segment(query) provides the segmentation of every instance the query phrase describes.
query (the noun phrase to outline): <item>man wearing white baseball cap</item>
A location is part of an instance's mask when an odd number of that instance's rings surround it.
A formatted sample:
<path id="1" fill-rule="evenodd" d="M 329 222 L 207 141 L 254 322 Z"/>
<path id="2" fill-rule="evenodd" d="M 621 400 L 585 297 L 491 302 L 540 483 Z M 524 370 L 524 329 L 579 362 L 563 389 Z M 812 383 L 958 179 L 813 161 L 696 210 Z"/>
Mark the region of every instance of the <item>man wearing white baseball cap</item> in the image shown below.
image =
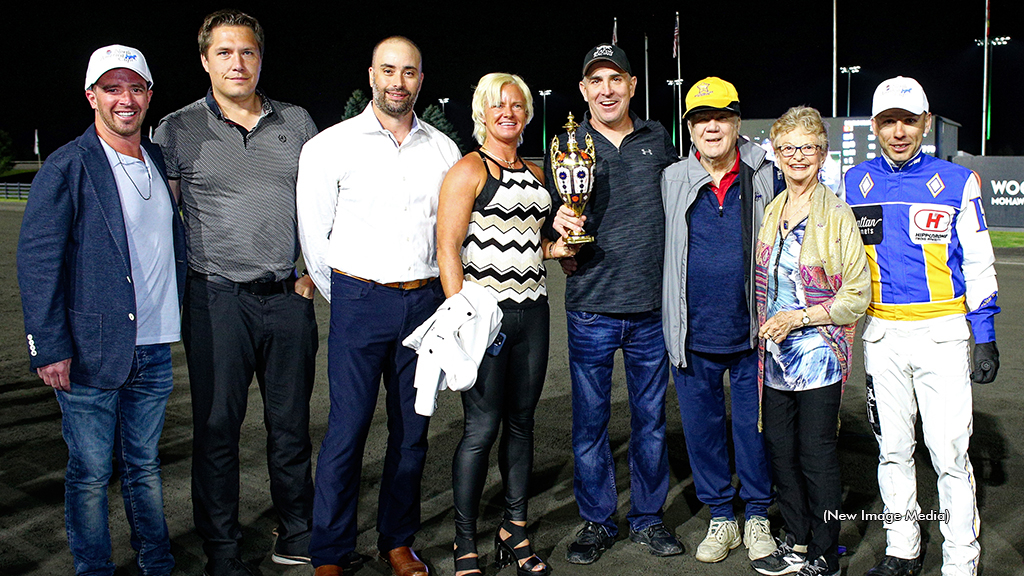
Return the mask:
<path id="1" fill-rule="evenodd" d="M 116 69 L 125 69 L 136 73 L 145 80 L 147 89 L 152 89 L 153 79 L 146 60 L 142 53 L 133 48 L 116 44 L 97 49 L 91 56 L 87 69 L 85 81 L 85 90 L 89 90 L 106 72 Z"/>
<path id="2" fill-rule="evenodd" d="M 993 319 L 999 311 L 993 253 L 981 203 L 979 177 L 970 170 L 922 153 L 921 147 L 932 121 L 926 94 L 917 80 L 900 76 L 881 83 L 874 93 L 872 127 L 882 155 L 851 168 L 842 180 L 845 197 L 857 216 L 868 258 L 871 275 L 871 299 L 863 331 L 868 417 L 880 448 L 878 482 L 885 510 L 900 517 L 885 524 L 887 543 L 885 558 L 867 573 L 871 576 L 915 576 L 921 572 L 923 558 L 918 517 L 933 511 L 947 516 L 939 525 L 942 536 L 942 575 L 976 574 L 980 550 L 977 539 L 979 524 L 972 467 L 967 454 L 972 427 L 972 382 L 982 384 L 994 381 L 999 365 Z M 938 480 L 939 510 L 922 512 L 917 502 L 915 461 L 915 422 L 919 410 L 925 439 Z M 975 344 L 971 369 L 969 340 L 973 332 Z"/>
<path id="3" fill-rule="evenodd" d="M 112 454 L 117 458 L 123 498 L 140 575 L 157 576 L 170 574 L 174 565 L 164 513 L 158 449 L 168 398 L 173 386 L 170 343 L 180 340 L 180 302 L 185 276 L 185 243 L 183 226 L 173 202 L 160 149 L 140 135 L 151 97 L 152 77 L 143 54 L 134 48 L 113 44 L 92 53 L 85 78 L 85 95 L 95 112 L 94 121 L 82 136 L 51 154 L 33 181 L 21 228 L 17 262 L 30 364 L 46 385 L 54 388 L 62 414 L 62 431 L 69 453 L 65 484 L 66 529 L 76 574 L 111 576 L 115 573 L 108 522 L 108 486 L 112 473 Z"/>

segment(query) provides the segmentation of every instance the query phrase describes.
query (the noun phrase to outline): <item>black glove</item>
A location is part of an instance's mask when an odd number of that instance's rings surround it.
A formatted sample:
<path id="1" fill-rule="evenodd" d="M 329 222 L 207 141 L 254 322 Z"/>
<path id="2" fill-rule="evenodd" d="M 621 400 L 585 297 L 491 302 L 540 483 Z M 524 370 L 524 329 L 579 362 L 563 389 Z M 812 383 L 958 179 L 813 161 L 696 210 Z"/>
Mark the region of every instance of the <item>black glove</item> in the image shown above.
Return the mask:
<path id="1" fill-rule="evenodd" d="M 996 377 L 999 366 L 999 353 L 995 341 L 980 343 L 975 344 L 973 356 L 975 369 L 971 374 L 971 378 L 974 383 L 985 384 L 993 382 Z"/>

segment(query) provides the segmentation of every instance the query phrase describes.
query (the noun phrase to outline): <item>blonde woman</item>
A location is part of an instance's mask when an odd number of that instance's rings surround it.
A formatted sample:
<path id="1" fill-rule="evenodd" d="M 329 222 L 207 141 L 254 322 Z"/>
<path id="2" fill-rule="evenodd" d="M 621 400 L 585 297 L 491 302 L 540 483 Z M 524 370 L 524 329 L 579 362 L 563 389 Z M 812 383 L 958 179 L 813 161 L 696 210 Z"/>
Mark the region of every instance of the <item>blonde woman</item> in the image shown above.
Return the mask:
<path id="1" fill-rule="evenodd" d="M 465 156 L 448 173 L 441 187 L 438 211 L 438 260 L 442 285 L 447 297 L 458 293 L 466 280 L 490 288 L 504 314 L 501 328 L 505 338 L 500 350 L 485 354 L 475 386 L 462 394 L 465 417 L 464 432 L 453 459 L 453 487 L 455 506 L 455 576 L 481 574 L 475 541 L 476 524 L 491 448 L 502 428 L 499 461 L 506 503 L 503 521 L 495 535 L 496 565 L 500 568 L 515 562 L 519 574 L 541 576 L 549 572 L 548 566 L 534 554 L 526 534 L 528 482 L 532 467 L 534 412 L 542 390 L 547 363 L 549 338 L 549 316 L 543 259 L 570 256 L 576 252 L 561 239 L 553 243 L 541 237 L 541 228 L 552 211 L 551 198 L 543 186 L 544 176 L 540 168 L 520 158 L 517 152 L 524 128 L 534 114 L 530 90 L 519 76 L 494 72 L 481 78 L 473 97 L 474 135 L 481 147 Z"/>

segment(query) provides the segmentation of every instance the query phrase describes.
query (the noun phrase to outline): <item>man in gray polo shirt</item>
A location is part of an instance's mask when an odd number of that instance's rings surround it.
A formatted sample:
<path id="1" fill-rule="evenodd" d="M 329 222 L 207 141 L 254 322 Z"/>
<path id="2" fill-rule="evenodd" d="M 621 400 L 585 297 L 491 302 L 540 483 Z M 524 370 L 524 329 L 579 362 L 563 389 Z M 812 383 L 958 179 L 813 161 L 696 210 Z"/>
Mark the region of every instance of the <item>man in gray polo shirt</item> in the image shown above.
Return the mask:
<path id="1" fill-rule="evenodd" d="M 279 519 L 273 561 L 282 564 L 307 563 L 313 495 L 310 464 L 309 409 L 318 339 L 312 299 L 314 288 L 308 276 L 296 278 L 295 263 L 300 251 L 296 233 L 295 186 L 299 154 L 303 144 L 317 132 L 305 109 L 269 99 L 257 90 L 263 55 L 263 30 L 254 18 L 231 9 L 209 15 L 200 29 L 200 57 L 213 85 L 205 97 L 165 117 L 158 127 L 155 140 L 163 147 L 171 186 L 182 202 L 188 245 L 189 278 L 185 297 L 182 329 L 191 385 L 194 428 L 192 480 L 193 517 L 209 560 L 204 573 L 209 576 L 254 574 L 240 559 L 238 440 L 247 402 L 247 391 L 255 373 L 263 397 L 271 497 Z"/>
<path id="2" fill-rule="evenodd" d="M 667 497 L 669 481 L 665 407 L 669 368 L 662 331 L 661 288 L 665 227 L 660 189 L 660 171 L 678 159 L 666 130 L 657 122 L 642 120 L 628 109 L 637 82 L 624 51 L 616 45 L 600 44 L 585 55 L 580 90 L 589 108 L 576 132 L 577 143 L 590 136 L 597 151 L 592 194 L 585 211 L 586 231 L 596 237 L 595 243 L 585 245 L 575 258 L 576 270 L 567 280 L 565 301 L 572 400 L 574 467 L 574 493 L 584 525 L 568 548 L 567 561 L 576 564 L 591 564 L 613 544 L 619 527 L 615 517 L 618 501 L 613 458 L 608 429 L 611 412 L 612 369 L 616 350 L 622 350 L 631 416 L 629 460 L 631 496 L 627 516 L 631 540 L 644 546 L 657 557 L 681 554 L 681 544 L 664 524 L 662 507 Z M 562 207 L 551 226 L 560 235 L 566 225 L 578 231 L 580 222 Z M 556 206 L 562 203 L 551 179 L 546 182 Z M 550 174 L 551 157 L 545 159 L 545 172 Z"/>

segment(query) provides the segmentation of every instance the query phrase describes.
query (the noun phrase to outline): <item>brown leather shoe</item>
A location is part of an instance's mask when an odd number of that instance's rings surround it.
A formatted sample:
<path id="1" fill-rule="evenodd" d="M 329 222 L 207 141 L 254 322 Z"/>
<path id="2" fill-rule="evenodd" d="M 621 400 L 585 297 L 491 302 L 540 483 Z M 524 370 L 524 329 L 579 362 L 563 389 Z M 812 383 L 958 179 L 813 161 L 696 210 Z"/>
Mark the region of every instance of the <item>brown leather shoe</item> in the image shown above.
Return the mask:
<path id="1" fill-rule="evenodd" d="M 343 568 L 339 566 L 335 565 L 322 565 L 315 568 L 314 576 L 345 576 Z"/>
<path id="2" fill-rule="evenodd" d="M 386 556 L 381 552 L 381 558 L 391 566 L 394 576 L 428 576 L 429 572 L 427 567 L 410 547 L 401 547 L 391 550 Z"/>

